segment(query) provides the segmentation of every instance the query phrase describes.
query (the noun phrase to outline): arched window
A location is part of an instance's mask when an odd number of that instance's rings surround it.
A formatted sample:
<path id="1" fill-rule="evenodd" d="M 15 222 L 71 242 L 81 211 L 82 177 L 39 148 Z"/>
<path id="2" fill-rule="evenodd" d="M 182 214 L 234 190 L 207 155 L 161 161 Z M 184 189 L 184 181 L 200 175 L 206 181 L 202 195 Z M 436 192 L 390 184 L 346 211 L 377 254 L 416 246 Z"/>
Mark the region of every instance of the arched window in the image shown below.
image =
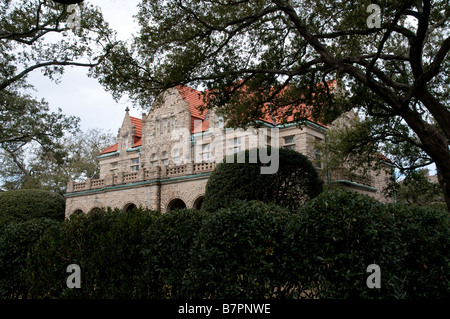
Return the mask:
<path id="1" fill-rule="evenodd" d="M 135 204 L 131 203 L 130 203 L 126 205 L 123 210 L 125 212 L 130 212 L 134 209 L 137 208 Z"/>
<path id="2" fill-rule="evenodd" d="M 167 211 L 173 210 L 184 209 L 186 208 L 186 205 L 183 200 L 177 198 L 170 201 L 167 207 Z"/>
<path id="3" fill-rule="evenodd" d="M 194 203 L 193 206 L 194 209 L 200 210 L 202 206 L 204 198 L 205 197 L 201 196 L 197 198 Z"/>

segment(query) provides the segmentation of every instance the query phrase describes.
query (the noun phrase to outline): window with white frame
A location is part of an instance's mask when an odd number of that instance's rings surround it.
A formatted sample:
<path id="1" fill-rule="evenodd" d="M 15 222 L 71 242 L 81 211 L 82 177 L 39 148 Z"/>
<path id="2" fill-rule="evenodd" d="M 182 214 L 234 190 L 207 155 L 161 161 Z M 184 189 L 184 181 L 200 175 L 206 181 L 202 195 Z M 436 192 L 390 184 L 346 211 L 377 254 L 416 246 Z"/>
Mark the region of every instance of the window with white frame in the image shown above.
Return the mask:
<path id="1" fill-rule="evenodd" d="M 316 168 L 322 168 L 321 158 L 322 154 L 321 154 L 320 150 L 316 149 L 315 152 L 315 164 Z"/>
<path id="2" fill-rule="evenodd" d="M 168 165 L 168 152 L 164 151 L 162 154 L 162 161 L 163 165 Z"/>
<path id="3" fill-rule="evenodd" d="M 163 120 L 163 132 L 164 134 L 169 133 L 169 125 L 170 123 L 168 118 L 164 119 Z"/>
<path id="4" fill-rule="evenodd" d="M 150 160 L 151 164 L 151 166 L 157 166 L 158 164 L 158 158 L 156 154 L 154 152 L 151 156 Z"/>
<path id="5" fill-rule="evenodd" d="M 210 143 L 206 144 L 203 144 L 202 146 L 201 157 L 203 161 L 209 160 L 210 158 Z"/>
<path id="6" fill-rule="evenodd" d="M 131 171 L 138 171 L 139 169 L 139 158 L 135 158 L 131 159 Z"/>
<path id="7" fill-rule="evenodd" d="M 290 136 L 284 137 L 284 143 L 283 148 L 287 149 L 296 150 L 295 137 L 295 135 Z"/>
<path id="8" fill-rule="evenodd" d="M 231 154 L 233 154 L 237 153 L 241 151 L 241 137 L 235 137 L 229 140 L 231 141 L 230 145 Z"/>
<path id="9" fill-rule="evenodd" d="M 113 162 L 111 163 L 110 164 L 110 172 L 113 174 L 117 174 L 118 170 L 118 162 Z"/>
<path id="10" fill-rule="evenodd" d="M 315 151 L 315 164 L 316 168 L 322 168 L 322 164 L 321 160 L 322 158 L 322 154 L 320 150 L 316 148 Z M 317 144 L 321 142 L 322 141 L 321 139 L 316 137 L 315 139 L 316 143 Z"/>
<path id="11" fill-rule="evenodd" d="M 180 150 L 177 148 L 176 148 L 172 150 L 172 159 L 175 165 L 179 165 L 180 163 Z"/>

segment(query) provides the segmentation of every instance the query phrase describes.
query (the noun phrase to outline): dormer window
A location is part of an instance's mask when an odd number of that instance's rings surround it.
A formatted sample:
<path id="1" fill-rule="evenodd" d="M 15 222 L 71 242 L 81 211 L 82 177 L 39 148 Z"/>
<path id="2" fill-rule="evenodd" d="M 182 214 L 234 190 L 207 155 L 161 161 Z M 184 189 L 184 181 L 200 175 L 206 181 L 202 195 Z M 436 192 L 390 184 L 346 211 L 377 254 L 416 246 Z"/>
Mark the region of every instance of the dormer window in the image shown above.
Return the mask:
<path id="1" fill-rule="evenodd" d="M 123 142 L 124 148 L 126 151 L 129 147 L 128 144 L 129 146 L 129 142 L 128 133 L 127 135 L 123 137 Z"/>
<path id="2" fill-rule="evenodd" d="M 163 132 L 164 134 L 169 133 L 169 119 L 167 118 L 165 119 L 163 119 Z"/>
<path id="3" fill-rule="evenodd" d="M 173 131 L 175 128 L 175 124 L 176 124 L 175 120 L 175 116 L 172 116 L 170 119 L 170 131 Z"/>
<path id="4" fill-rule="evenodd" d="M 161 122 L 160 120 L 156 120 L 155 123 L 155 135 L 158 136 L 161 134 Z"/>
<path id="5" fill-rule="evenodd" d="M 217 127 L 219 128 L 223 128 L 224 126 L 224 120 L 222 115 L 218 115 L 217 118 Z"/>

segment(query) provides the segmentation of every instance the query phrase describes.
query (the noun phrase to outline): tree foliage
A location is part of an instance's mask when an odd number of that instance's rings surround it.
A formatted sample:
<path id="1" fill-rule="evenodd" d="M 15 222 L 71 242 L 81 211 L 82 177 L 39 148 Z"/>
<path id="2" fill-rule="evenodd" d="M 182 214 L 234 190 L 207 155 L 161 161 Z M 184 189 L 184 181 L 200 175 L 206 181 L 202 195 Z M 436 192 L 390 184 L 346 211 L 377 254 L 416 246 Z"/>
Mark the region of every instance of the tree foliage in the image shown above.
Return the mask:
<path id="1" fill-rule="evenodd" d="M 101 151 L 114 143 L 115 137 L 109 132 L 105 132 L 99 129 L 90 129 L 85 132 L 79 131 L 78 133 L 66 136 L 58 141 L 64 151 L 60 152 L 55 148 L 50 151 L 45 151 L 41 148 L 36 149 L 30 156 L 29 165 L 32 175 L 32 179 L 38 180 L 40 188 L 62 193 L 66 191 L 67 182 L 72 181 L 84 180 L 87 178 L 99 178 L 100 168 L 97 157 Z"/>
<path id="2" fill-rule="evenodd" d="M 51 156 L 54 163 L 61 164 L 67 155 L 63 145 L 59 143 L 66 133 L 77 132 L 79 119 L 71 116 L 65 116 L 60 112 L 50 112 L 48 104 L 43 100 L 38 100 L 27 93 L 31 86 L 25 81 L 31 72 L 39 70 L 47 77 L 57 82 L 67 66 L 85 67 L 91 69 L 100 64 L 116 45 L 115 34 L 109 27 L 98 8 L 88 4 L 79 4 L 74 11 L 68 11 L 68 6 L 51 1 L 41 0 L 18 1 L 14 0 L 0 0 L 0 160 L 2 164 L 1 178 L 6 189 L 29 188 L 41 188 L 41 183 L 37 177 L 42 169 L 29 164 L 30 150 Z M 79 25 L 75 27 L 70 26 L 70 21 L 79 13 Z M 57 184 L 46 188 L 61 190 L 61 185 Z M 48 181 L 43 181 L 47 187 Z"/>
<path id="3" fill-rule="evenodd" d="M 408 205 L 417 205 L 421 206 L 428 205 L 432 203 L 438 203 L 443 201 L 443 195 L 440 188 L 438 184 L 431 182 L 428 176 L 428 170 L 422 170 L 411 171 L 403 180 L 398 183 L 398 200 Z"/>
<path id="4" fill-rule="evenodd" d="M 29 187 L 32 181 L 34 173 L 27 163 L 27 156 L 30 148 L 38 149 L 43 153 L 52 153 L 57 161 L 61 162 L 64 155 L 64 146 L 57 142 L 62 139 L 65 133 L 74 133 L 78 128 L 78 118 L 71 116 L 68 117 L 62 114 L 61 109 L 57 112 L 50 112 L 48 104 L 44 101 L 39 101 L 29 95 L 25 95 L 17 93 L 12 93 L 5 90 L 0 91 L 0 160 L 2 164 L 2 169 L 0 173 L 0 177 L 5 181 L 3 183 L 6 189 L 16 189 L 21 187 L 28 183 Z M 32 185 L 37 188 L 37 182 Z"/>
<path id="5" fill-rule="evenodd" d="M 213 1 L 188 0 L 182 1 L 153 1 L 143 0 L 137 18 L 142 30 L 131 47 L 120 47 L 96 73 L 102 83 L 118 97 L 126 93 L 144 106 L 166 88 L 180 84 L 199 85 L 214 93 L 209 104 L 224 108 L 233 125 L 247 124 L 259 118 L 267 109 L 268 101 L 274 113 L 282 116 L 293 115 L 296 121 L 311 115 L 316 119 L 326 123 L 354 107 L 359 107 L 371 121 L 375 140 L 383 142 L 395 141 L 395 151 L 410 148 L 435 163 L 438 169 L 440 183 L 450 209 L 450 156 L 449 152 L 450 116 L 448 95 L 450 62 L 448 55 L 450 48 L 449 24 L 450 8 L 448 1 L 415 0 L 377 1 L 380 11 L 380 26 L 370 24 L 371 13 L 366 11 L 371 1 L 301 0 Z M 307 112 L 296 106 L 302 103 L 314 107 Z M 329 83 L 335 80 L 334 91 Z M 399 155 L 407 159 L 409 153 Z"/>
<path id="6" fill-rule="evenodd" d="M 69 12 L 67 5 L 58 4 L 53 1 L 37 0 L 18 1 L 14 0 L 0 0 L 0 92 L 6 89 L 12 91 L 20 87 L 26 86 L 26 76 L 35 70 L 41 70 L 43 74 L 55 80 L 63 73 L 65 66 L 93 67 L 99 65 L 108 54 L 115 44 L 114 34 L 103 18 L 100 10 L 92 5 L 84 3 L 77 6 L 80 16 L 80 24 L 78 28 L 70 28 L 68 22 L 72 19 L 71 15 L 75 12 Z"/>

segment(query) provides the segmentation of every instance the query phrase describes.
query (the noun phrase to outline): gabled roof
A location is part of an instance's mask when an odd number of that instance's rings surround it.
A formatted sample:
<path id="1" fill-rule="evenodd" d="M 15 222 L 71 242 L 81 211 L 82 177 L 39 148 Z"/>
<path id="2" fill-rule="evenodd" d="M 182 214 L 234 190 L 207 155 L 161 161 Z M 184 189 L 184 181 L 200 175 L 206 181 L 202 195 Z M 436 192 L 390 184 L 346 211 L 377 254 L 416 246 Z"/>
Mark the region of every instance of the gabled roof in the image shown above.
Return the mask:
<path id="1" fill-rule="evenodd" d="M 135 135 L 132 147 L 133 148 L 137 147 L 142 145 L 142 120 L 138 118 L 130 116 L 130 120 L 132 124 L 135 128 Z M 118 143 L 116 143 L 99 153 L 102 155 L 118 151 Z"/>
<path id="2" fill-rule="evenodd" d="M 118 143 L 115 144 L 109 147 L 101 152 L 100 151 L 100 155 L 101 155 L 114 152 L 118 151 Z"/>
<path id="3" fill-rule="evenodd" d="M 202 92 L 186 86 L 178 86 L 176 88 L 183 99 L 188 103 L 191 116 L 191 123 L 190 128 L 191 134 L 201 132 L 206 132 L 209 128 L 209 121 L 208 112 L 204 98 L 205 94 L 208 94 L 208 91 Z M 137 147 L 142 145 L 142 121 L 141 119 L 130 116 L 130 119 L 136 130 L 134 142 L 132 148 Z M 269 112 L 266 112 L 265 116 L 259 120 L 263 121 L 273 125 L 279 125 L 283 122 L 280 116 L 275 116 Z M 118 151 L 118 142 L 110 147 L 102 151 L 100 154 L 101 155 Z M 287 118 L 287 122 L 291 122 L 294 120 L 294 116 L 292 115 Z M 196 121 L 201 121 L 201 129 L 199 126 L 195 127 Z M 313 120 L 310 118 L 311 121 L 326 128 L 326 126 Z M 297 106 L 301 108 L 306 108 L 305 104 Z M 203 110 L 198 110 L 203 107 Z"/>

